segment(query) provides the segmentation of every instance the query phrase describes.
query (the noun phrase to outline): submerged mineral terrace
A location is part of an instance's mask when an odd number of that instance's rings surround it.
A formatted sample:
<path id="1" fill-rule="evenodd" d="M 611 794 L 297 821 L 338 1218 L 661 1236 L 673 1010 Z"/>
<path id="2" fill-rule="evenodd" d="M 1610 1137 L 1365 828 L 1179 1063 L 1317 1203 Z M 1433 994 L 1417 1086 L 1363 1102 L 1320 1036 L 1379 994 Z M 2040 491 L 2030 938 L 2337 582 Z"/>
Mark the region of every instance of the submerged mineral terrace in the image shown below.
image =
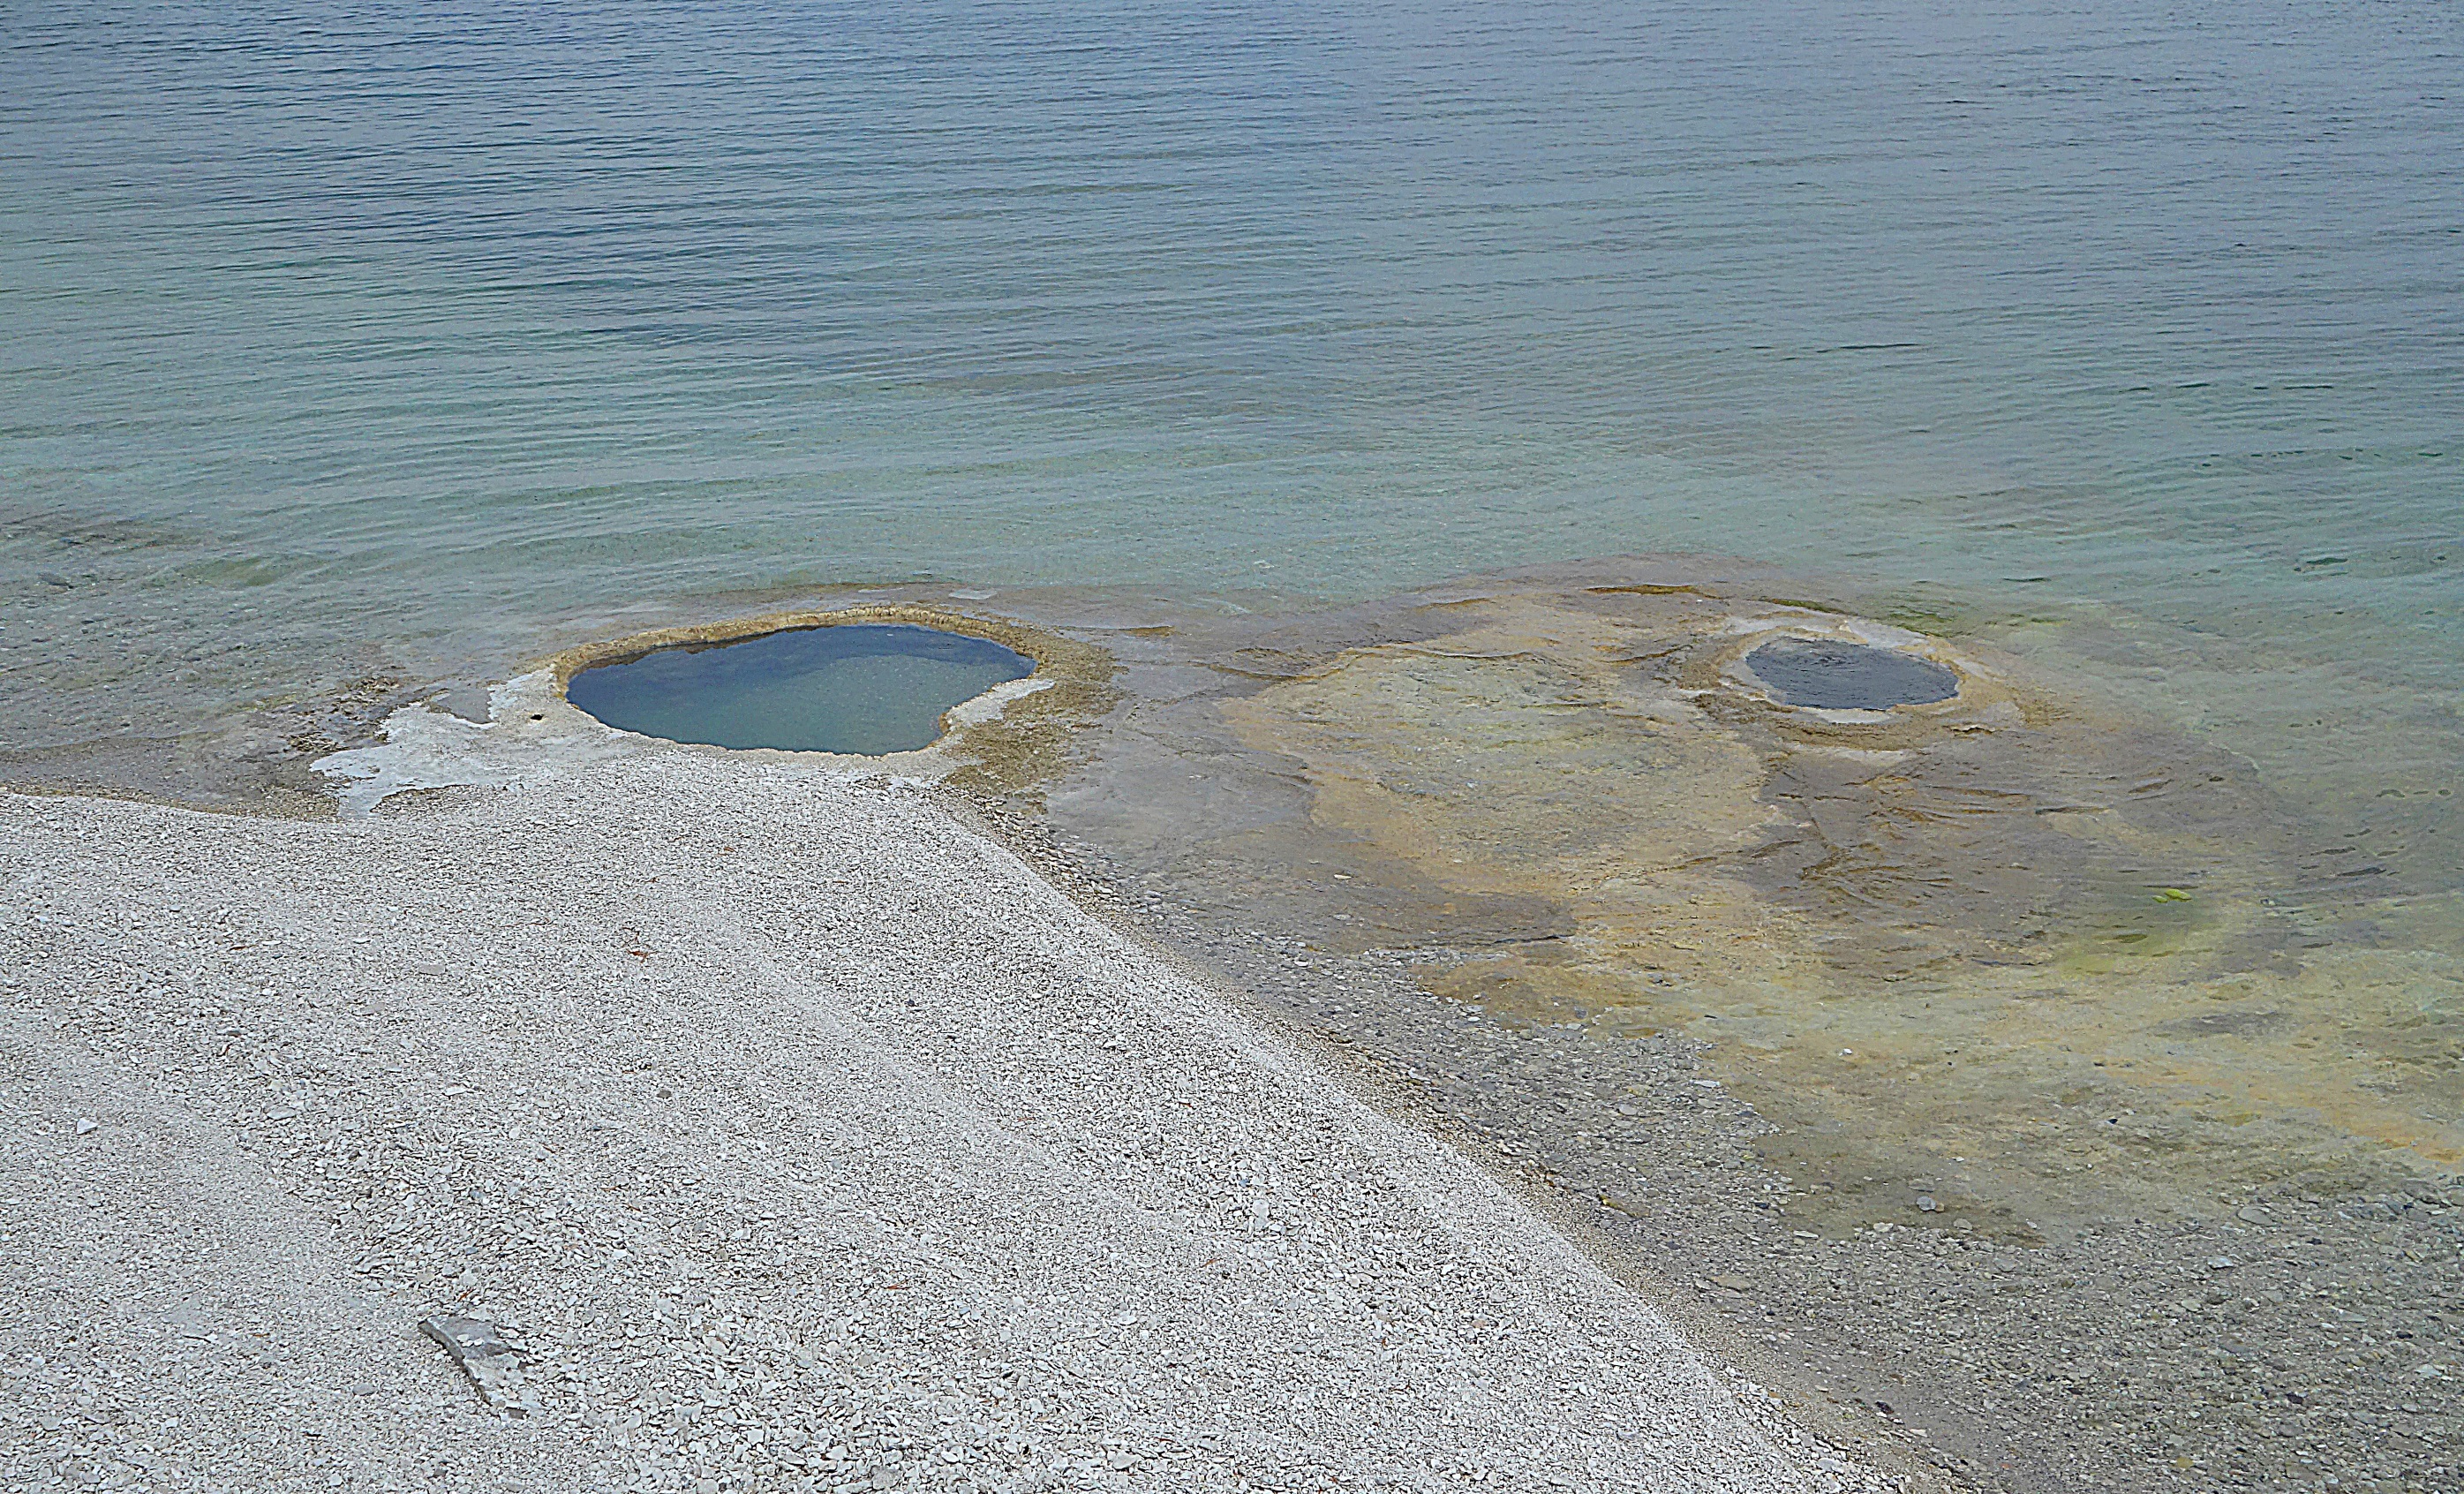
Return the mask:
<path id="1" fill-rule="evenodd" d="M 1776 578 L 1642 559 L 1460 581 L 1347 609 L 1189 618 L 1113 631 L 1123 701 L 1045 802 L 1060 862 L 1118 891 L 1158 939 L 1222 973 L 1416 1118 L 1545 1202 L 1601 1260 L 1830 1427 L 1881 1429 L 1959 1478 L 2014 1491 L 2445 1486 L 2464 1464 L 2464 965 L 2450 785 L 2420 770 L 2452 737 L 2390 743 L 2385 770 L 2365 777 L 2235 756 L 2112 688 L 2197 655 L 2144 623 L 2123 631 L 2027 619 L 1964 628 Z"/>

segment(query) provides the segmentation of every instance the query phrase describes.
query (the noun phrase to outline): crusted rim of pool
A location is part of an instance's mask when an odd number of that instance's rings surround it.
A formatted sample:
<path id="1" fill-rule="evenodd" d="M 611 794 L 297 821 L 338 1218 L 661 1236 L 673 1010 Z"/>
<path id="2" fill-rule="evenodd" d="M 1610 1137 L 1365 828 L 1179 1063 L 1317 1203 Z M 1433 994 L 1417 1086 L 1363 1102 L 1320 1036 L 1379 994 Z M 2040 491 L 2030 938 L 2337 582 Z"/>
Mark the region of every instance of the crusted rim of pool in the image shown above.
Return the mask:
<path id="1" fill-rule="evenodd" d="M 332 753 L 311 766 L 331 780 L 342 818 L 365 817 L 393 796 L 502 788 L 547 765 L 638 753 L 675 752 L 799 764 L 825 774 L 944 785 L 976 798 L 1035 800 L 1064 766 L 1076 729 L 1104 715 L 1117 699 L 1114 658 L 1102 648 L 1051 631 L 908 604 L 867 604 L 845 607 L 778 612 L 649 631 L 588 644 L 534 661 L 490 691 L 489 721 L 478 723 L 416 702 L 387 716 L 380 744 Z M 997 642 L 1036 662 L 1034 673 L 995 687 L 945 711 L 943 733 L 924 748 L 876 757 L 769 748 L 735 749 L 649 736 L 609 725 L 565 699 L 564 685 L 580 670 L 671 647 L 723 643 L 801 628 L 862 623 L 915 625 Z"/>
<path id="2" fill-rule="evenodd" d="M 1989 671 L 1932 636 L 1855 617 L 1777 616 L 1769 615 L 1732 617 L 1727 628 L 1732 640 L 1719 651 L 1720 682 L 1772 710 L 1805 721 L 1832 727 L 1876 727 L 1971 714 L 2009 701 L 2009 692 L 1997 688 Z M 1947 672 L 1954 683 L 1949 694 L 1934 700 L 1905 701 L 1877 709 L 1816 706 L 1791 701 L 1785 692 L 1757 673 L 1749 659 L 1758 650 L 1778 642 L 1846 646 L 1897 654 Z"/>

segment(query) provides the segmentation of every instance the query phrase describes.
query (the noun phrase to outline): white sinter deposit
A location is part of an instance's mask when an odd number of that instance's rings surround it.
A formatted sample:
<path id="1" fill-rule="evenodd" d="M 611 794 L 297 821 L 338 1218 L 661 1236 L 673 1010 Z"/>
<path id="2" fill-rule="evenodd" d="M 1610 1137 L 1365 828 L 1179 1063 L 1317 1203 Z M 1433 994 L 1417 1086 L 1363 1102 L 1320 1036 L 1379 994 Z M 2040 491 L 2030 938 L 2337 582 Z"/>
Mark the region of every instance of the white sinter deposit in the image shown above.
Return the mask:
<path id="1" fill-rule="evenodd" d="M 808 760 L 652 747 L 528 716 L 457 738 L 496 755 L 449 789 L 336 824 L 215 816 L 133 802 L 0 795 L 0 1027 L 8 1071 L 0 1096 L 0 1486 L 111 1483 L 157 1489 L 560 1489 L 1466 1487 L 1772 1491 L 1880 1486 L 1793 1428 L 1458 1154 L 1381 1116 L 907 786 L 834 776 Z M 517 1416 L 488 1409 L 421 1322 L 436 1314 L 491 1324 L 518 1361 Z"/>

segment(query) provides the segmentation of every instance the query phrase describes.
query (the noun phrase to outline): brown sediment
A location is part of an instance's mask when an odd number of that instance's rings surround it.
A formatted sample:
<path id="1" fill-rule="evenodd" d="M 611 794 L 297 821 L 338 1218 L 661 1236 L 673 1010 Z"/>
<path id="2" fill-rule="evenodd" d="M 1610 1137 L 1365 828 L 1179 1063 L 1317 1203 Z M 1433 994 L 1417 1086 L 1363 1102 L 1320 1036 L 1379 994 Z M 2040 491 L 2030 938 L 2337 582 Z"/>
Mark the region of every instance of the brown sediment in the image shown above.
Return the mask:
<path id="1" fill-rule="evenodd" d="M 1111 681 L 1118 668 L 1106 649 L 1053 630 L 910 603 L 869 603 L 832 609 L 783 611 L 658 629 L 576 647 L 542 661 L 560 693 L 575 675 L 588 669 L 627 662 L 659 649 L 733 643 L 778 632 L 857 624 L 905 624 L 988 640 L 1033 660 L 1042 689 L 1009 700 L 999 714 L 984 719 L 965 719 L 957 707 L 946 714 L 935 749 L 961 761 L 945 782 L 966 793 L 1034 799 L 1042 785 L 1066 766 L 1070 737 L 1077 728 L 1105 714 L 1118 697 Z"/>

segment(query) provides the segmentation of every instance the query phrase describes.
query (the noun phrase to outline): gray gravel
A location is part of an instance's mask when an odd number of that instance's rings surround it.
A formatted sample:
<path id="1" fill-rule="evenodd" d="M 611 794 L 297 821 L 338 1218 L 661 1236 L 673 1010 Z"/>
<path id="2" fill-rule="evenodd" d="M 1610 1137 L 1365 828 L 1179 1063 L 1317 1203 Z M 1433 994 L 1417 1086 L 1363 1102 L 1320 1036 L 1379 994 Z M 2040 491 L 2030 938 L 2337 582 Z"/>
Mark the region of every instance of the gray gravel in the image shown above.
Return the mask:
<path id="1" fill-rule="evenodd" d="M 834 780 L 803 766 L 664 750 L 557 757 L 553 742 L 507 752 L 481 784 L 393 800 L 372 819 L 336 824 L 204 815 L 144 803 L 0 796 L 0 1486 L 187 1489 L 1355 1488 L 1874 1489 L 1886 1486 L 1719 1366 L 1459 1153 L 1364 1106 L 1316 1067 L 911 790 Z M 440 1314 L 489 1324 L 518 1362 L 517 1415 L 490 1409 L 420 1324 Z"/>
<path id="2" fill-rule="evenodd" d="M 2451 1176 L 2363 1191 L 2325 1177 L 2291 1176 L 2211 1218 L 2084 1219 L 2034 1245 L 1989 1238 L 1923 1193 L 1837 1190 L 1787 1175 L 1762 1150 L 1773 1128 L 1705 1072 L 1698 1043 L 1621 1033 L 1606 1044 L 1578 1024 L 1519 1025 L 1426 995 L 1405 956 L 1335 956 L 1239 909 L 1189 903 L 1113 865 L 1092 844 L 1054 844 L 1033 816 L 984 804 L 1006 837 L 1060 880 L 1079 879 L 1126 924 L 1258 1003 L 1257 1019 L 1315 1041 L 1359 1091 L 1485 1162 L 1614 1272 L 1814 1425 L 1881 1467 L 1912 1459 L 1917 1481 L 2015 1493 L 2296 1489 L 2426 1494 L 2464 1488 L 2464 1190 Z"/>

